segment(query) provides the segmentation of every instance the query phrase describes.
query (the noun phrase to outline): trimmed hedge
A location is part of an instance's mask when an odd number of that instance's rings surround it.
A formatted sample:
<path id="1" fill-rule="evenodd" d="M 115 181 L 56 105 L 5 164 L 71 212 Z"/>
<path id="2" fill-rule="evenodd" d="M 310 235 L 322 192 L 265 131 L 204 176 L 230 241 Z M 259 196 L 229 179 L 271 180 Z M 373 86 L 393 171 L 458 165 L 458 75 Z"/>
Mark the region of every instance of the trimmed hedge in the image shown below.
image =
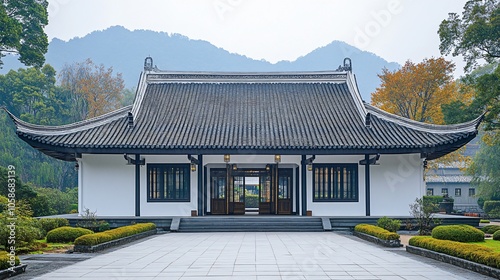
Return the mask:
<path id="1" fill-rule="evenodd" d="M 5 251 L 0 251 L 0 270 L 4 270 L 9 268 L 13 266 L 12 265 L 10 262 L 11 260 L 11 256 Z M 15 266 L 19 265 L 20 263 L 18 256 L 15 256 L 14 263 L 15 261 Z"/>
<path id="2" fill-rule="evenodd" d="M 153 223 L 140 223 L 142 224 L 137 224 L 118 228 L 88 235 L 82 236 L 76 239 L 74 243 L 75 245 L 92 246 L 129 236 L 147 231 L 156 229 L 156 225 Z"/>
<path id="3" fill-rule="evenodd" d="M 486 214 L 489 214 L 490 212 L 495 210 L 500 211 L 500 201 L 485 201 L 484 204 L 483 208 Z"/>
<path id="4" fill-rule="evenodd" d="M 418 247 L 449 255 L 496 268 L 500 268 L 500 252 L 496 252 L 491 248 L 474 244 L 470 244 L 453 241 L 436 239 L 428 236 L 414 236 L 409 241 L 409 245 Z"/>
<path id="5" fill-rule="evenodd" d="M 38 220 L 45 234 L 54 229 L 65 226 L 69 226 L 69 222 L 67 219 L 63 218 L 42 218 Z"/>
<path id="6" fill-rule="evenodd" d="M 493 235 L 493 240 L 495 240 L 500 241 L 500 230 L 496 231 Z"/>
<path id="7" fill-rule="evenodd" d="M 497 231 L 500 230 L 500 225 L 490 225 L 486 226 L 480 229 L 485 233 L 488 234 L 493 234 Z"/>
<path id="8" fill-rule="evenodd" d="M 47 242 L 60 242 L 62 243 L 73 242 L 79 237 L 90 234 L 93 234 L 94 232 L 90 230 L 82 228 L 77 228 L 66 226 L 64 227 L 60 227 L 52 230 L 47 233 Z"/>
<path id="9" fill-rule="evenodd" d="M 437 239 L 454 241 L 461 242 L 477 242 L 484 241 L 484 232 L 476 228 L 469 225 L 448 225 L 446 226 L 438 226 L 433 229 L 431 234 L 433 238 Z"/>
<path id="10" fill-rule="evenodd" d="M 397 240 L 401 237 L 396 233 L 394 233 L 384 229 L 377 226 L 366 224 L 357 224 L 354 229 L 355 231 L 371 235 L 383 240 Z"/>
<path id="11" fill-rule="evenodd" d="M 481 223 L 490 223 L 490 220 L 481 219 L 480 222 Z"/>

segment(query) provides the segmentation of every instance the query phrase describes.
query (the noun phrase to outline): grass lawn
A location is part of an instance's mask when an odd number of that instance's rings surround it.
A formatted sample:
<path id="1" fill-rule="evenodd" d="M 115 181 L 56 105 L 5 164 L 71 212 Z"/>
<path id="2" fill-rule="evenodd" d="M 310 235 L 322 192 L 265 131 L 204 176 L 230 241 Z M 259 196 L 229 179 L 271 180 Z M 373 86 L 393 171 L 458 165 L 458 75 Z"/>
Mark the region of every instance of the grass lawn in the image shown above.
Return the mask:
<path id="1" fill-rule="evenodd" d="M 470 244 L 475 244 L 488 247 L 493 249 L 497 252 L 500 252 L 500 241 L 489 239 L 485 239 L 485 241 L 483 242 L 470 242 Z"/>

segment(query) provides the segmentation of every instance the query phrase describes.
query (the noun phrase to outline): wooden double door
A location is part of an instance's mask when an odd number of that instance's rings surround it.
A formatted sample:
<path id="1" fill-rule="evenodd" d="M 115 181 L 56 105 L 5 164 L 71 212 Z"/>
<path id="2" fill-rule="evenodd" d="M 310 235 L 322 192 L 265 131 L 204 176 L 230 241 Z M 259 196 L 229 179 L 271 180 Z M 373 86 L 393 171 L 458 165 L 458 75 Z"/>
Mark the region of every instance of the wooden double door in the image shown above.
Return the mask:
<path id="1" fill-rule="evenodd" d="M 210 174 L 211 202 L 211 214 L 218 215 L 223 214 L 241 215 L 252 212 L 257 212 L 260 214 L 292 214 L 293 174 L 293 169 L 283 168 L 279 168 L 275 165 L 268 165 L 268 168 L 262 169 L 234 169 L 229 165 L 224 169 L 211 169 Z"/>

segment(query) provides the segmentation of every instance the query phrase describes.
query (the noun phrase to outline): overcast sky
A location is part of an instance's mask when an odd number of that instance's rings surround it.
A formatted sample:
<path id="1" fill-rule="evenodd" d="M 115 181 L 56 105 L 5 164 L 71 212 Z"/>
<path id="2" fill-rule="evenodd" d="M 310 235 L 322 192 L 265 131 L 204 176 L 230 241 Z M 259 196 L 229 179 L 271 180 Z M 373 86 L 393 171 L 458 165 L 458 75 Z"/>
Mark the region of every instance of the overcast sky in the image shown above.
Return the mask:
<path id="1" fill-rule="evenodd" d="M 439 56 L 439 39 L 437 33 L 440 21 L 448 17 L 449 12 L 461 13 L 466 0 L 349 0 L 161 0 L 49 0 L 49 24 L 46 31 L 50 39 L 55 37 L 64 40 L 83 36 L 95 30 L 101 30 L 114 25 L 121 25 L 131 30 L 144 29 L 182 34 L 192 39 L 201 39 L 232 52 L 248 56 L 254 59 L 263 59 L 274 63 L 281 60 L 293 60 L 335 40 L 344 41 L 361 49 L 372 52 L 389 61 L 394 61 L 402 64 L 409 59 L 415 62 L 419 62 L 426 58 Z M 456 77 L 462 73 L 463 63 L 457 58 L 457 66 Z"/>

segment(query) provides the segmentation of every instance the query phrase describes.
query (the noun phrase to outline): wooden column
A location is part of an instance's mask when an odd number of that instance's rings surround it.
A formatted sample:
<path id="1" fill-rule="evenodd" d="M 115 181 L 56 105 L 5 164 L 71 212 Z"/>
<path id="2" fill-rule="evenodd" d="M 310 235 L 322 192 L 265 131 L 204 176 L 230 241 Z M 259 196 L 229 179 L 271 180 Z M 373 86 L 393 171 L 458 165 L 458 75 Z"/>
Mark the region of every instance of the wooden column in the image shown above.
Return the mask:
<path id="1" fill-rule="evenodd" d="M 207 190 L 207 167 L 204 167 L 203 170 L 203 186 L 204 192 L 203 201 L 203 215 L 206 215 L 207 213 L 208 197 L 206 196 L 210 195 L 210 191 Z"/>
<path id="2" fill-rule="evenodd" d="M 140 216 L 140 166 L 141 162 L 140 158 L 140 154 L 136 154 L 135 157 L 135 216 Z"/>
<path id="3" fill-rule="evenodd" d="M 198 167 L 197 165 L 198 177 L 198 216 L 202 216 L 204 215 L 203 211 L 204 209 L 203 205 L 204 199 L 205 194 L 204 196 L 203 179 L 203 157 L 202 155 L 198 155 Z"/>
<path id="4" fill-rule="evenodd" d="M 306 160 L 306 155 L 302 155 L 301 166 L 301 184 L 302 190 L 301 194 L 302 206 L 302 216 L 307 216 L 307 178 L 306 180 L 307 172 L 307 166 L 305 162 Z"/>
<path id="5" fill-rule="evenodd" d="M 366 216 L 370 216 L 370 161 L 368 153 L 367 155 L 365 155 L 365 201 L 365 206 Z"/>
<path id="6" fill-rule="evenodd" d="M 295 196 L 292 197 L 295 199 L 295 209 L 296 209 L 295 213 L 296 215 L 300 215 L 300 199 L 299 201 L 300 195 L 299 196 L 300 191 L 299 174 L 299 167 L 295 168 Z"/>

